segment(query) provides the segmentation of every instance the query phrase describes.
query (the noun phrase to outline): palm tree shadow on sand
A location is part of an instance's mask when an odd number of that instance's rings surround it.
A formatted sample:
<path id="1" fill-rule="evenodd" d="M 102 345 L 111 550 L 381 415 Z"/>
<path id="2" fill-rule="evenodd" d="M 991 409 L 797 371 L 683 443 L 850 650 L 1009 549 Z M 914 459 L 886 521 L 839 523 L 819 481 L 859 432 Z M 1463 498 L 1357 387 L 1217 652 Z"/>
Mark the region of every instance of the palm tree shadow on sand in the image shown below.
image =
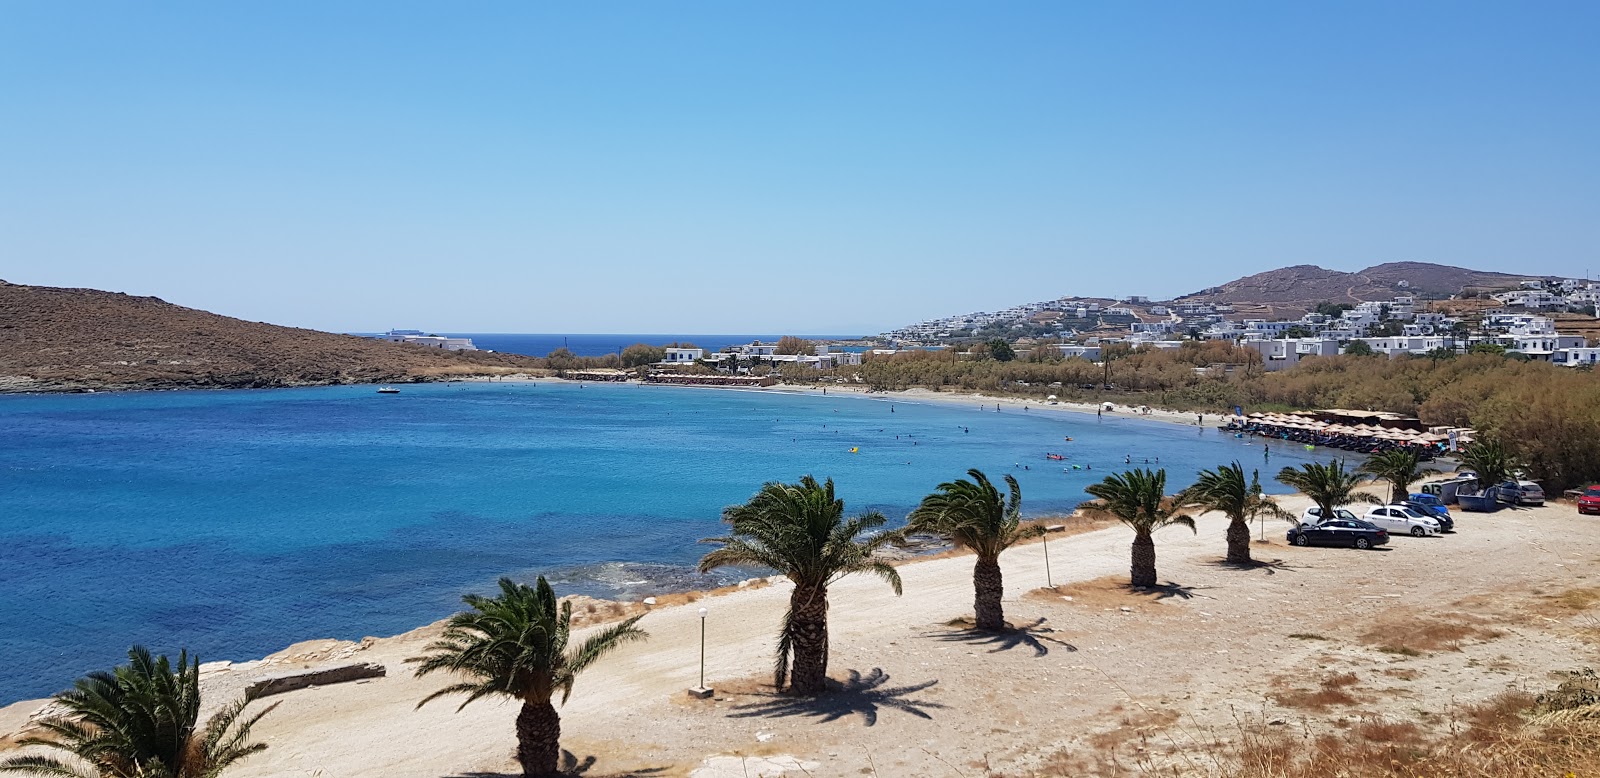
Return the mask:
<path id="1" fill-rule="evenodd" d="M 1210 566 L 1225 569 L 1243 571 L 1263 570 L 1267 575 L 1273 575 L 1279 572 L 1293 572 L 1302 568 L 1287 564 L 1283 559 L 1266 560 L 1254 559 L 1248 562 L 1232 562 L 1225 559 L 1215 559 L 1204 563 Z"/>
<path id="2" fill-rule="evenodd" d="M 766 692 L 757 695 L 764 698 L 757 702 L 733 706 L 736 712 L 728 714 L 729 718 L 769 717 L 774 718 L 801 716 L 817 719 L 821 723 L 831 722 L 853 714 L 861 715 L 865 726 L 875 726 L 880 710 L 885 708 L 900 711 L 925 719 L 933 719 L 926 709 L 941 709 L 948 706 L 934 702 L 907 698 L 912 694 L 929 688 L 939 683 L 936 679 L 908 686 L 888 687 L 889 675 L 880 668 L 875 668 L 865 675 L 855 670 L 848 671 L 848 679 L 841 681 L 829 679 L 827 691 L 821 695 L 809 697 Z"/>
<path id="3" fill-rule="evenodd" d="M 590 773 L 598 759 L 595 755 L 590 755 L 580 760 L 573 752 L 562 749 L 558 767 L 558 774 L 565 776 L 583 776 L 583 778 L 630 778 L 663 775 L 667 772 L 667 767 L 661 767 L 611 773 Z M 523 778 L 523 772 L 468 772 L 451 774 L 445 778 Z"/>
<path id="4" fill-rule="evenodd" d="M 1044 657 L 1051 649 L 1046 643 L 1054 644 L 1069 652 L 1078 651 L 1076 647 L 1049 634 L 1055 629 L 1043 626 L 1046 620 L 1042 617 L 1029 624 L 1011 626 L 1002 630 L 980 630 L 971 627 L 972 621 L 968 619 L 958 619 L 945 625 L 958 628 L 925 633 L 925 636 L 941 641 L 963 643 L 977 647 L 988 647 L 988 653 L 996 653 L 1024 646 L 1032 649 L 1036 657 Z"/>
<path id="5" fill-rule="evenodd" d="M 1199 597 L 1210 598 L 1209 595 L 1199 594 L 1198 591 L 1210 589 L 1215 587 L 1205 587 L 1185 586 L 1168 580 L 1165 584 L 1146 587 L 1126 586 L 1128 591 L 1137 594 L 1154 595 L 1153 599 L 1157 601 L 1175 598 L 1187 600 Z"/>

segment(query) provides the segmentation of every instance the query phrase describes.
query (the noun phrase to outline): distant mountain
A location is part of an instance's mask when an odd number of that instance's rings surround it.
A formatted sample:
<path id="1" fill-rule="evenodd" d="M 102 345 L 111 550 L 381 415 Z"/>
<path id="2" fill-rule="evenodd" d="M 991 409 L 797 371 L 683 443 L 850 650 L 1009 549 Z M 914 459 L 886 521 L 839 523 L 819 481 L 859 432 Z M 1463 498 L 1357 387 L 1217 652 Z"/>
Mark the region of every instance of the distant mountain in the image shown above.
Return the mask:
<path id="1" fill-rule="evenodd" d="M 158 299 L 94 290 L 15 285 L 0 281 L 0 391 L 66 391 L 90 389 L 281 387 L 349 383 L 400 382 L 507 373 L 533 368 L 536 363 L 529 357 L 483 352 L 455 352 L 241 320 L 171 304 Z"/>
<path id="2" fill-rule="evenodd" d="M 1382 264 L 1351 273 L 1325 269 L 1312 265 L 1297 265 L 1251 275 L 1220 286 L 1178 298 L 1181 302 L 1206 302 L 1269 307 L 1309 307 L 1324 301 L 1349 303 L 1390 299 L 1397 294 L 1444 298 L 1470 291 L 1516 287 L 1522 281 L 1547 277 L 1486 272 L 1422 262 L 1397 262 Z"/>

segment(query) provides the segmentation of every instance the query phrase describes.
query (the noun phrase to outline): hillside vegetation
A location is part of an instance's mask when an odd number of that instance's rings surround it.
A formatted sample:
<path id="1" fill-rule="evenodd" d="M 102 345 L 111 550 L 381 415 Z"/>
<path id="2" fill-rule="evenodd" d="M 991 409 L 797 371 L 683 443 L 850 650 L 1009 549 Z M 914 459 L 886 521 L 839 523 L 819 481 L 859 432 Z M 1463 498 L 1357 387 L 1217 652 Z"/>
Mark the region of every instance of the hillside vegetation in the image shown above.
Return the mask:
<path id="1" fill-rule="evenodd" d="M 1448 297 L 1466 292 L 1517 287 L 1522 280 L 1544 278 L 1473 270 L 1458 267 L 1418 262 L 1398 262 L 1378 265 L 1355 272 L 1334 271 L 1311 265 L 1296 265 L 1255 274 L 1178 299 L 1182 302 L 1205 302 L 1309 309 L 1320 301 L 1353 302 L 1391 299 L 1396 293 L 1435 297 Z"/>
<path id="2" fill-rule="evenodd" d="M 374 382 L 405 382 L 528 371 L 540 363 L 528 357 L 482 352 L 449 352 L 337 334 L 246 321 L 174 305 L 155 298 L 92 290 L 0 284 L 0 391 L 68 391 L 86 389 L 221 388 L 274 387 Z"/>

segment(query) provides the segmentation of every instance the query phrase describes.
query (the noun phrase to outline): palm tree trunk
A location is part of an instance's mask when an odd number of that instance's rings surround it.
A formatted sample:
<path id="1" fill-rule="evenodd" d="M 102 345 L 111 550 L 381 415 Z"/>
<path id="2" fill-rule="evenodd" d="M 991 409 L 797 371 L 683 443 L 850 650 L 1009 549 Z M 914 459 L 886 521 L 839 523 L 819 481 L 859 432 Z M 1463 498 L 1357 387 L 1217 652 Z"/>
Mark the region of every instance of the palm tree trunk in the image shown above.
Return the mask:
<path id="1" fill-rule="evenodd" d="M 979 555 L 974 568 L 974 578 L 976 627 L 981 630 L 999 631 L 1005 628 L 1002 603 L 1003 587 L 1002 573 L 997 559 Z"/>
<path id="2" fill-rule="evenodd" d="M 1406 485 L 1396 481 L 1391 483 L 1391 503 L 1397 503 L 1404 502 L 1409 495 Z"/>
<path id="3" fill-rule="evenodd" d="M 824 691 L 828 660 L 827 611 L 828 607 L 826 586 L 796 586 L 791 595 L 791 641 L 793 664 L 789 680 L 789 692 L 805 695 L 814 695 Z"/>
<path id="4" fill-rule="evenodd" d="M 558 775 L 560 724 L 559 714 L 549 700 L 537 702 L 524 702 L 516 720 L 516 729 L 518 741 L 517 759 L 522 768 L 525 778 L 545 778 Z"/>
<path id="5" fill-rule="evenodd" d="M 1249 564 L 1252 560 L 1250 549 L 1250 533 L 1249 528 L 1245 520 L 1241 518 L 1233 518 L 1226 531 L 1227 553 L 1226 562 L 1240 564 Z"/>
<path id="6" fill-rule="evenodd" d="M 1131 566 L 1130 570 L 1131 584 L 1136 587 L 1155 587 L 1158 582 L 1155 549 L 1152 536 L 1149 531 L 1138 530 L 1132 545 Z"/>

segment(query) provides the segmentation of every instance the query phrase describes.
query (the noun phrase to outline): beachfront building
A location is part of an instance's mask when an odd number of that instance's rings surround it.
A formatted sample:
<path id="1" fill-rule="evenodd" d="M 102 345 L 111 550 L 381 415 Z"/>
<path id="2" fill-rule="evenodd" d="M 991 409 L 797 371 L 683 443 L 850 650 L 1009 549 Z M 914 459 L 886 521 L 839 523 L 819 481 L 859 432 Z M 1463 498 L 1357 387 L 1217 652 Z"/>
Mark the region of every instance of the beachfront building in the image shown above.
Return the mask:
<path id="1" fill-rule="evenodd" d="M 372 337 L 377 340 L 414 345 L 451 351 L 473 351 L 478 350 L 470 338 L 447 337 L 428 334 L 415 330 L 392 330 L 384 334 Z"/>
<path id="2" fill-rule="evenodd" d="M 758 341 L 748 344 L 730 347 L 720 352 L 703 355 L 704 361 L 711 364 L 722 372 L 738 374 L 747 373 L 757 365 L 766 365 L 779 368 L 784 365 L 798 365 L 825 370 L 840 366 L 861 365 L 862 353 L 821 345 L 814 346 L 814 354 L 775 354 L 776 344 L 765 344 Z"/>
<path id="3" fill-rule="evenodd" d="M 665 348 L 665 353 L 661 364 L 670 366 L 692 364 L 704 358 L 705 354 L 704 349 L 698 348 L 674 348 Z"/>

